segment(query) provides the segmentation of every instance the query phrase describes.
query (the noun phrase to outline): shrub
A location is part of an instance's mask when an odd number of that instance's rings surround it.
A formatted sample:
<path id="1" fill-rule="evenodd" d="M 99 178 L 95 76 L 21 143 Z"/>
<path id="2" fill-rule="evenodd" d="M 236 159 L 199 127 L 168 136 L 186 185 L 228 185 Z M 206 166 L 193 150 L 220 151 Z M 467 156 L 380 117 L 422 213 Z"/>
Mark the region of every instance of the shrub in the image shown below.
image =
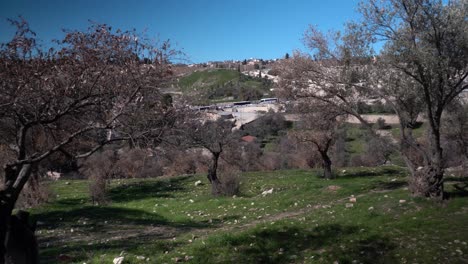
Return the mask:
<path id="1" fill-rule="evenodd" d="M 48 185 L 46 181 L 42 180 L 36 172 L 28 181 L 20 195 L 17 201 L 16 206 L 17 209 L 23 209 L 36 207 L 48 201 L 51 196 L 51 192 Z"/>
<path id="2" fill-rule="evenodd" d="M 221 195 L 230 196 L 236 195 L 240 193 L 241 175 L 240 171 L 231 167 L 224 170 L 221 174 L 220 181 L 221 182 L 220 191 L 219 189 Z"/>
<path id="3" fill-rule="evenodd" d="M 80 168 L 80 172 L 88 178 L 89 182 L 89 189 L 91 198 L 94 205 L 107 202 L 107 198 L 106 196 L 108 179 L 113 178 L 116 173 L 119 169 L 115 166 L 117 159 L 117 153 L 112 150 L 106 150 L 99 153 L 95 153 L 95 154 L 87 158 Z"/>
<path id="4" fill-rule="evenodd" d="M 390 125 L 386 124 L 386 123 L 385 119 L 384 119 L 380 117 L 377 120 L 376 124 L 377 124 L 378 129 L 390 129 L 391 127 Z"/>

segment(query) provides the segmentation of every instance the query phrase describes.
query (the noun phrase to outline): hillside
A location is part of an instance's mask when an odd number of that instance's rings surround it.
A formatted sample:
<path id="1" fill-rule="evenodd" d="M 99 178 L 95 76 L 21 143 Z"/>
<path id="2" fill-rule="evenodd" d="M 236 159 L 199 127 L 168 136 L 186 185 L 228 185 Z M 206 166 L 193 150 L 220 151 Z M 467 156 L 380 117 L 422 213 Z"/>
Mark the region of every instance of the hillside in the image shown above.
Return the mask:
<path id="1" fill-rule="evenodd" d="M 222 69 L 210 69 L 197 71 L 180 78 L 177 85 L 184 94 L 197 99 L 194 103 L 199 104 L 207 104 L 220 101 L 251 100 L 257 100 L 264 96 L 268 95 L 269 91 L 272 86 L 271 82 L 265 78 L 261 78 L 249 76 L 242 74 L 236 70 Z"/>
<path id="2" fill-rule="evenodd" d="M 451 200 L 442 204 L 410 197 L 406 183 L 406 172 L 399 167 L 386 167 L 373 168 L 350 168 L 340 171 L 336 180 L 328 181 L 317 176 L 320 172 L 299 170 L 247 173 L 243 175 L 240 196 L 212 198 L 209 191 L 209 184 L 204 176 L 186 176 L 167 179 L 114 180 L 109 191 L 109 205 L 92 206 L 87 190 L 88 181 L 80 180 L 55 182 L 51 185 L 58 198 L 44 206 L 33 210 L 34 217 L 39 221 L 38 234 L 42 263 L 59 263 L 61 259 L 67 259 L 69 263 L 111 263 L 114 258 L 121 256 L 125 258 L 124 263 L 171 263 L 178 262 L 201 263 L 443 263 L 465 263 L 468 250 L 468 228 L 466 221 L 468 214 L 468 195 L 453 186 L 466 185 L 466 178 L 447 178 L 447 190 Z M 265 190 L 271 190 L 271 194 L 261 195 Z M 204 185 L 194 185 L 200 179 Z"/>

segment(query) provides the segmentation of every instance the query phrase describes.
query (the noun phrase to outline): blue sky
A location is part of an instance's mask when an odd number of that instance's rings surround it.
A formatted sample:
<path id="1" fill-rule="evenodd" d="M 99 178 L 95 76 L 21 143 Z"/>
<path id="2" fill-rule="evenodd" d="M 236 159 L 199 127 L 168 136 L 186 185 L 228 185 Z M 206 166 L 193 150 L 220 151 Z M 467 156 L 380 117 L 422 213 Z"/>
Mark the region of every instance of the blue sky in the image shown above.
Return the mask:
<path id="1" fill-rule="evenodd" d="M 84 29 L 89 25 L 88 20 L 111 25 L 123 29 L 135 28 L 140 31 L 146 30 L 149 36 L 162 39 L 169 39 L 187 54 L 191 62 L 200 62 L 231 59 L 240 60 L 251 57 L 269 59 L 283 57 L 286 52 L 290 53 L 295 49 L 302 49 L 303 45 L 301 41 L 302 35 L 309 24 L 313 24 L 324 30 L 342 28 L 343 23 L 358 16 L 356 11 L 358 0 L 288 0 L 239 0 L 235 1 L 211 0 L 154 0 L 150 1 L 96 0 L 0 0 L 0 42 L 4 42 L 12 36 L 13 32 L 6 19 L 22 15 L 29 23 L 40 39 L 45 41 L 63 36 L 61 29 Z"/>

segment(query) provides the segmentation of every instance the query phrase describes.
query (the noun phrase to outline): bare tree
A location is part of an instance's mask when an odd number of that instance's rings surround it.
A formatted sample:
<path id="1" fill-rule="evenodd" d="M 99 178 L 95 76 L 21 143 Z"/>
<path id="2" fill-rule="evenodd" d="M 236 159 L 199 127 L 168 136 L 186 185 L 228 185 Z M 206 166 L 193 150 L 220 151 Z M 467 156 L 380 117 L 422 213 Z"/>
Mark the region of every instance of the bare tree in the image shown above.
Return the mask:
<path id="1" fill-rule="evenodd" d="M 468 21 L 466 17 L 468 6 L 465 1 L 450 1 L 446 4 L 436 0 L 392 0 L 382 1 L 370 0 L 361 4 L 362 23 L 349 23 L 344 34 L 337 32 L 323 33 L 311 26 L 306 32 L 304 41 L 314 56 L 296 53 L 293 60 L 289 60 L 290 69 L 284 72 L 285 77 L 284 91 L 290 96 L 311 98 L 333 105 L 354 116 L 370 129 L 368 122 L 359 114 L 357 104 L 371 99 L 381 98 L 390 104 L 400 119 L 400 150 L 411 173 L 410 188 L 414 195 L 438 198 L 443 198 L 443 182 L 444 168 L 440 138 L 442 114 L 447 107 L 468 85 L 467 79 Z M 412 131 L 420 114 L 426 118 L 430 128 L 426 140 L 429 144 L 425 145 L 413 137 Z M 371 48 L 374 41 L 386 41 L 380 56 L 376 56 Z"/>
<path id="2" fill-rule="evenodd" d="M 188 146 L 195 147 L 200 147 L 209 151 L 212 156 L 212 160 L 208 169 L 208 173 L 207 177 L 211 184 L 212 188 L 212 195 L 222 195 L 221 182 L 218 176 L 218 170 L 219 160 L 224 150 L 227 146 L 235 141 L 232 131 L 234 124 L 232 121 L 221 119 L 217 119 L 216 121 L 208 120 L 207 121 L 195 120 L 191 122 L 188 129 L 183 134 L 183 136 L 187 142 Z"/>
<path id="3" fill-rule="evenodd" d="M 311 143 L 319 153 L 322 160 L 323 176 L 326 179 L 332 179 L 336 177 L 332 172 L 332 161 L 329 154 L 330 149 L 332 148 L 337 137 L 339 127 L 345 122 L 345 116 L 343 112 L 338 109 L 331 108 L 327 105 L 319 102 L 307 101 L 299 105 L 298 109 L 301 116 L 301 120 L 298 124 L 297 129 L 290 132 L 290 135 L 300 143 Z"/>
<path id="4" fill-rule="evenodd" d="M 10 21 L 18 30 L 11 41 L 1 45 L 0 54 L 0 144 L 7 148 L 9 158 L 4 165 L 2 173 L 4 181 L 0 194 L 0 241 L 6 240 L 12 210 L 19 195 L 31 175 L 33 168 L 54 153 L 62 152 L 77 158 L 89 156 L 106 144 L 120 140 L 137 139 L 150 135 L 154 138 L 162 134 L 166 125 L 172 123 L 165 118 L 173 111 L 161 102 L 157 86 L 171 74 L 168 62 L 169 56 L 176 54 L 167 41 L 157 47 L 134 31 L 113 30 L 108 25 L 92 24 L 87 31 L 67 31 L 64 38 L 56 43 L 58 48 L 45 51 L 38 45 L 35 34 L 23 19 Z M 4 243 L 0 247 L 0 263 L 3 263 L 6 255 Z M 142 63 L 143 56 L 151 58 L 152 64 Z"/>

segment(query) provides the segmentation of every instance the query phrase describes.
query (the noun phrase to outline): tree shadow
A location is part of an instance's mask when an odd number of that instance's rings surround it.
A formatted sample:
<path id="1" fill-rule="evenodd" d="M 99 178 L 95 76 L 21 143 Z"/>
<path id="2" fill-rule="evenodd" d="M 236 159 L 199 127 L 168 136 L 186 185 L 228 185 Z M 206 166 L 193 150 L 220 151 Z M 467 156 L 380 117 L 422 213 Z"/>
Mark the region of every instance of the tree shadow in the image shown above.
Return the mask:
<path id="1" fill-rule="evenodd" d="M 34 218 L 42 223 L 38 228 L 43 232 L 38 237 L 41 253 L 47 264 L 57 261 L 58 254 L 70 254 L 76 257 L 87 259 L 80 252 L 93 252 L 97 250 L 116 249 L 123 250 L 136 248 L 150 241 L 166 240 L 184 233 L 190 232 L 195 229 L 218 227 L 219 223 L 198 222 L 189 220 L 177 221 L 170 221 L 158 214 L 135 209 L 97 206 L 86 206 L 71 210 L 58 210 L 35 214 Z"/>
<path id="2" fill-rule="evenodd" d="M 185 191 L 184 184 L 191 176 L 186 176 L 184 177 L 179 177 L 167 180 L 149 181 L 141 181 L 130 183 L 123 184 L 115 187 L 111 188 L 108 193 L 108 197 L 111 201 L 120 202 L 127 202 L 131 201 L 144 199 L 149 198 L 163 198 L 174 197 L 173 194 L 178 191 Z"/>
<path id="3" fill-rule="evenodd" d="M 468 183 L 458 183 L 453 185 L 453 186 L 455 189 L 454 191 L 448 192 L 446 194 L 449 199 L 452 198 L 459 198 L 468 197 Z"/>
<path id="4" fill-rule="evenodd" d="M 402 188 L 408 186 L 408 185 L 407 181 L 389 181 L 391 182 L 385 181 L 379 181 L 374 184 L 373 185 L 372 189 L 381 190 L 394 190 Z"/>
<path id="5" fill-rule="evenodd" d="M 83 227 L 83 225 L 78 222 L 82 221 L 86 222 L 90 227 L 102 225 L 106 223 L 123 223 L 131 225 L 163 225 L 175 227 L 190 227 L 197 228 L 208 227 L 208 225 L 198 222 L 191 221 L 181 222 L 174 222 L 170 221 L 156 213 L 150 213 L 146 211 L 134 209 L 116 207 L 96 206 L 85 206 L 71 210 L 57 210 L 34 214 L 33 218 L 38 221 L 43 222 L 42 227 L 47 229 L 51 229 L 63 226 L 72 227 Z"/>
<path id="6" fill-rule="evenodd" d="M 446 192 L 445 194 L 448 199 L 453 198 L 459 198 L 468 197 L 468 177 L 446 177 L 444 181 L 444 182 L 448 182 L 453 183 L 452 187 L 453 185 L 454 190 Z"/>
<path id="7" fill-rule="evenodd" d="M 345 238 L 359 232 L 360 228 L 357 226 L 344 226 L 336 224 L 330 224 L 317 227 L 313 229 L 306 229 L 295 227 L 271 227 L 249 233 L 234 234 L 226 236 L 222 242 L 217 241 L 210 241 L 199 249 L 195 249 L 194 262 L 201 263 L 206 263 L 219 262 L 219 252 L 224 252 L 216 248 L 221 247 L 235 249 L 222 256 L 221 262 L 232 263 L 300 263 L 304 262 L 303 258 L 312 253 L 326 259 L 326 261 L 338 258 L 340 263 L 349 263 L 353 260 L 357 260 L 362 263 L 378 263 L 392 259 L 391 252 L 395 247 L 388 239 L 378 236 L 373 236 L 350 243 L 344 242 L 347 247 L 340 247 L 339 240 L 350 241 Z"/>
<path id="8" fill-rule="evenodd" d="M 173 250 L 175 248 L 185 243 L 186 242 L 177 242 L 170 240 L 171 236 L 166 235 L 143 234 L 138 236 L 127 238 L 129 237 L 110 241 L 98 240 L 86 241 L 82 241 L 78 243 L 70 243 L 65 247 L 44 247 L 45 241 L 41 241 L 40 256 L 41 263 L 63 263 L 65 262 L 60 260 L 60 256 L 65 256 L 70 259 L 66 263 L 82 263 L 96 256 L 106 256 L 106 253 L 112 252 L 130 252 L 139 251 L 151 244 L 151 255 L 164 254 L 164 252 Z M 115 253 L 117 257 L 119 253 Z"/>
<path id="9" fill-rule="evenodd" d="M 365 169 L 367 170 L 350 171 L 352 172 L 341 173 L 337 174 L 338 178 L 346 179 L 351 178 L 373 177 L 378 176 L 394 176 L 396 177 L 405 175 L 405 173 L 402 169 L 391 167 L 380 167 L 379 169 L 373 170 Z"/>

